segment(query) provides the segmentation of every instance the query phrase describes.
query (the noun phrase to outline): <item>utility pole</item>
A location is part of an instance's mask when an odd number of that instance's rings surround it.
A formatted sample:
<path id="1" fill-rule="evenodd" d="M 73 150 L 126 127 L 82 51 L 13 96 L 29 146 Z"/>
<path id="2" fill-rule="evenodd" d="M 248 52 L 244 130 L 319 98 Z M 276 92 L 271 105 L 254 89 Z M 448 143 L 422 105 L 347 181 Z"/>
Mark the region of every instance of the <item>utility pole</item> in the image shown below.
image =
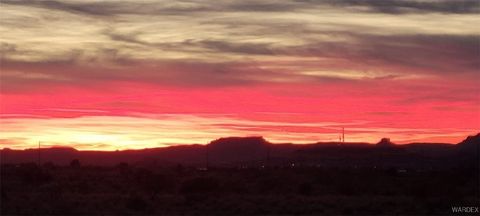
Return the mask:
<path id="1" fill-rule="evenodd" d="M 344 144 L 345 140 L 345 131 L 343 126 L 342 128 L 342 141 Z"/>
<path id="2" fill-rule="evenodd" d="M 267 154 L 266 167 L 269 167 L 270 165 L 270 153 L 271 149 L 270 144 L 267 144 Z"/>
<path id="3" fill-rule="evenodd" d="M 476 143 L 477 157 L 477 194 L 476 192 L 477 196 L 477 201 L 480 201 L 480 143 Z"/>
<path id="4" fill-rule="evenodd" d="M 209 165 L 209 144 L 207 144 L 206 147 L 206 162 L 205 160 L 206 164 L 206 167 L 205 167 L 208 171 Z"/>
<path id="5" fill-rule="evenodd" d="M 5 148 L 1 150 L 0 159 L 0 165 L 4 165 L 6 162 L 6 152 Z"/>
<path id="6" fill-rule="evenodd" d="M 38 165 L 40 168 L 41 164 L 41 156 L 40 153 L 41 155 L 40 151 L 41 147 L 41 143 L 39 140 L 38 145 Z"/>

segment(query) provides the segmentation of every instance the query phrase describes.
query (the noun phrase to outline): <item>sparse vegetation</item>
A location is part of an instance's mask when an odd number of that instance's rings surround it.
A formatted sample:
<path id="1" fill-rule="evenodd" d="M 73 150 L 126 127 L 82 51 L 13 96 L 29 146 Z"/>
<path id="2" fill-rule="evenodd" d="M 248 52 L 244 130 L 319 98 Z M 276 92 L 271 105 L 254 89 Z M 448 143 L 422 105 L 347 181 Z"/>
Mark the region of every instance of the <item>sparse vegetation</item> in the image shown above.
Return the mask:
<path id="1" fill-rule="evenodd" d="M 1 215 L 63 215 L 67 214 L 106 215 L 128 214 L 171 215 L 245 215 L 250 214 L 271 215 L 286 214 L 309 215 L 386 215 L 404 214 L 427 215 L 450 215 L 452 206 L 476 206 L 480 203 L 478 149 L 480 134 L 468 138 L 458 145 L 414 144 L 407 146 L 397 146 L 386 141 L 388 145 L 374 146 L 360 144 L 342 146 L 333 145 L 291 146 L 275 146 L 277 152 L 288 152 L 281 157 L 281 153 L 267 163 L 250 157 L 248 150 L 240 154 L 241 139 L 222 139 L 212 146 L 210 153 L 216 152 L 220 157 L 208 167 L 189 162 L 188 158 L 205 152 L 198 146 L 171 148 L 161 154 L 176 158 L 184 157 L 185 163 L 159 162 L 153 156 L 135 163 L 121 162 L 111 165 L 93 165 L 76 157 L 61 165 L 46 161 L 41 167 L 34 163 L 5 163 L 1 165 Z M 117 160 L 129 156 L 152 155 L 149 150 L 137 153 L 121 152 L 102 153 L 103 157 Z M 250 151 L 264 149 L 265 143 L 262 138 L 248 139 Z M 7 151 L 11 161 L 18 155 L 32 153 L 29 151 Z M 92 159 L 99 155 L 91 152 L 84 153 L 78 152 L 75 156 Z M 235 157 L 236 162 L 223 163 L 228 159 Z"/>
<path id="2" fill-rule="evenodd" d="M 217 214 L 221 215 L 234 214 L 449 214 L 451 205 L 474 205 L 476 197 L 475 191 L 477 188 L 474 170 L 462 169 L 435 171 L 416 171 L 402 173 L 391 169 L 360 169 L 299 167 L 295 168 L 251 168 L 247 169 L 227 168 L 212 168 L 206 171 L 191 167 L 178 165 L 170 167 L 137 167 L 124 163 L 110 167 L 80 166 L 56 166 L 51 163 L 39 168 L 36 164 L 2 165 L 2 185 L 1 215 L 15 214 L 178 214 Z"/>

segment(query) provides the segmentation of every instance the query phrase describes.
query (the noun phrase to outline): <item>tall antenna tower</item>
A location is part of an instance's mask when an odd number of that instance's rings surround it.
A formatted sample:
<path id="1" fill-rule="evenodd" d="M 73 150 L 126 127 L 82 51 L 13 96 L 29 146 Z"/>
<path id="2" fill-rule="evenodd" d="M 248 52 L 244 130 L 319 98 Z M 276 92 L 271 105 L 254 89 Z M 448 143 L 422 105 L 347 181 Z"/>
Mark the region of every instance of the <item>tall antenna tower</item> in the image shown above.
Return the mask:
<path id="1" fill-rule="evenodd" d="M 344 144 L 345 140 L 345 130 L 343 126 L 342 128 L 342 141 Z"/>

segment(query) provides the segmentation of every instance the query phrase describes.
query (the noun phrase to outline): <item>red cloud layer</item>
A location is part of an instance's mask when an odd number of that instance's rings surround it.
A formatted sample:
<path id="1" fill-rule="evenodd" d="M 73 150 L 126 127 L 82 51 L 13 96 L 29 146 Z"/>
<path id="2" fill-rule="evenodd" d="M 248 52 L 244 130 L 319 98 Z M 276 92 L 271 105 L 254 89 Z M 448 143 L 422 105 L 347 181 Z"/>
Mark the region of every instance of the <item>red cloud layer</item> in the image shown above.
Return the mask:
<path id="1" fill-rule="evenodd" d="M 456 91 L 441 87 L 441 83 L 432 83 L 405 81 L 387 81 L 383 82 L 351 82 L 323 84 L 276 84 L 254 85 L 246 87 L 195 88 L 166 87 L 137 83 L 125 83 L 109 82 L 95 88 L 83 89 L 73 87 L 59 86 L 33 93 L 2 94 L 1 112 L 3 121 L 15 122 L 20 119 L 40 117 L 47 119 L 79 118 L 93 116 L 104 116 L 115 117 L 130 116 L 155 119 L 155 114 L 179 114 L 197 116 L 202 116 L 201 122 L 193 121 L 187 126 L 182 126 L 182 130 L 201 130 L 208 131 L 208 135 L 191 138 L 190 143 L 204 142 L 208 138 L 233 135 L 263 135 L 279 141 L 314 141 L 322 138 L 329 140 L 335 139 L 339 127 L 346 127 L 354 140 L 373 141 L 384 136 L 389 136 L 401 142 L 430 140 L 445 142 L 457 142 L 469 132 L 474 133 L 480 127 L 479 120 L 478 103 L 468 99 L 477 97 L 475 92 L 468 94 L 468 88 L 462 88 L 462 83 L 449 83 Z M 4 128 L 10 135 L 30 130 L 33 125 L 23 125 L 18 129 Z M 15 137 L 3 137 L 3 147 L 9 147 Z M 111 142 L 97 134 L 92 139 L 92 148 L 96 148 L 95 137 L 100 136 L 98 142 Z M 218 116 L 227 116 L 227 120 L 218 121 Z M 214 134 L 220 129 L 228 129 L 227 132 Z M 65 128 L 60 121 L 57 128 Z M 183 117 L 179 122 L 190 121 Z M 100 122 L 91 121 L 92 126 Z M 108 131 L 107 125 L 101 130 Z M 75 132 L 76 128 L 66 128 Z M 66 140 L 58 140 L 59 145 Z M 136 149 L 142 146 L 131 146 Z M 291 136 L 283 136 L 288 132 Z M 208 125 L 207 129 L 201 125 Z"/>

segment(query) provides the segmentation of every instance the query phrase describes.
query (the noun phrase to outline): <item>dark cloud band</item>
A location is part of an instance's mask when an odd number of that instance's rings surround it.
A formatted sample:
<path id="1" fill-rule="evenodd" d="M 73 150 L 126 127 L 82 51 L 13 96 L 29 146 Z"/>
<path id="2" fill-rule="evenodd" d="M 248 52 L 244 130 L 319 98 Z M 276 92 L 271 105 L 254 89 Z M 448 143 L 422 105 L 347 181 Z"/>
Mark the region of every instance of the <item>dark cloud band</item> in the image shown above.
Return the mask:
<path id="1" fill-rule="evenodd" d="M 480 3 L 476 0 L 440 0 L 428 1 L 406 0 L 303 0 L 281 1 L 217 1 L 213 3 L 210 1 L 176 1 L 172 2 L 166 1 L 153 2 L 147 3 L 139 1 L 112 1 L 106 2 L 102 1 L 92 3 L 66 1 L 46 0 L 3 0 L 2 4 L 20 5 L 33 7 L 37 7 L 74 13 L 98 16 L 110 16 L 124 14 L 155 14 L 160 15 L 189 14 L 197 12 L 236 12 L 240 11 L 261 12 L 282 12 L 299 10 L 325 6 L 342 7 L 351 7 L 349 9 L 367 12 L 399 14 L 406 13 L 422 13 L 429 12 L 452 13 L 464 14 L 465 13 L 480 13 Z"/>

